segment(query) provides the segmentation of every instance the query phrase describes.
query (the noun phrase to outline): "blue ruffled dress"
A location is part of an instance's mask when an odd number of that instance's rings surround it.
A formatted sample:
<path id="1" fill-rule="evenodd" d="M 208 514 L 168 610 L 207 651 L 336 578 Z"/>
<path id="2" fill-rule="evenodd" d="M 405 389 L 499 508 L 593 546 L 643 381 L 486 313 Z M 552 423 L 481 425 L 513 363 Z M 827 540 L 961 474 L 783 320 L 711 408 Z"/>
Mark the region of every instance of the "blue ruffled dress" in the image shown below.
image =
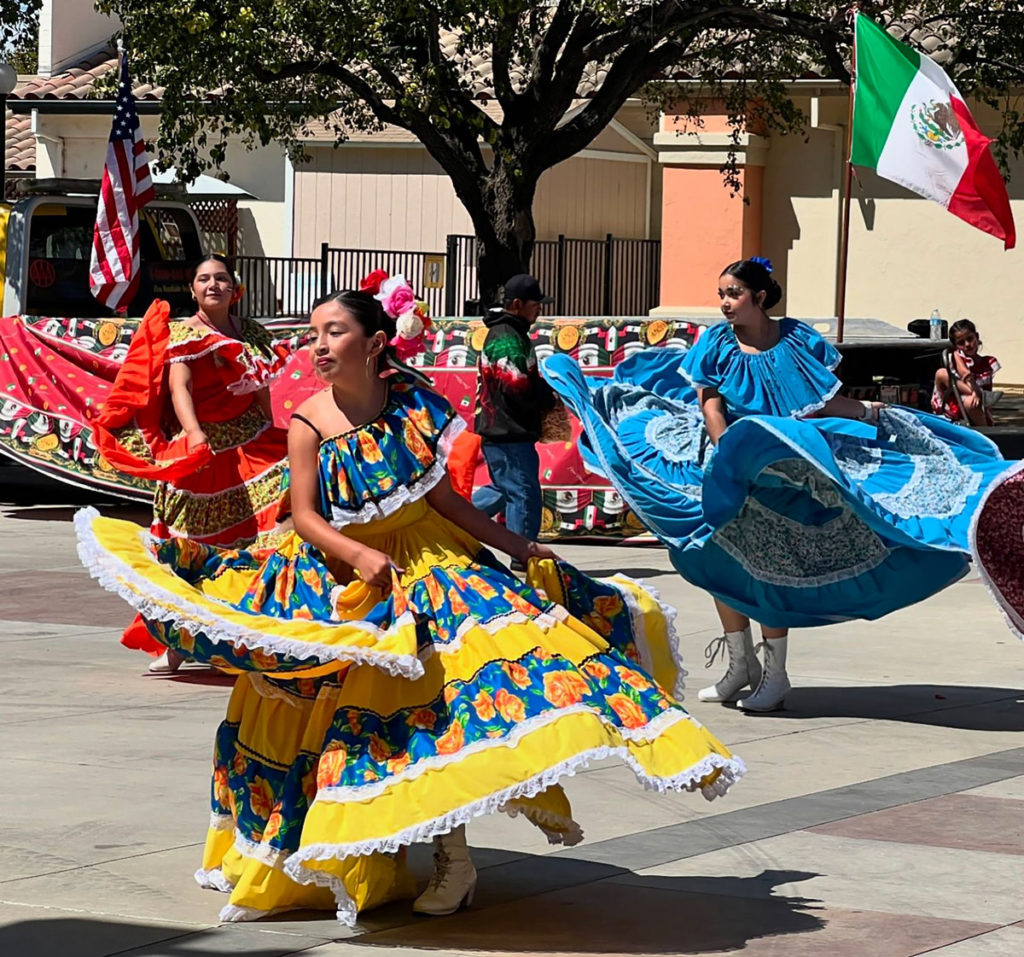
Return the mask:
<path id="1" fill-rule="evenodd" d="M 858 618 L 873 619 L 921 600 L 959 579 L 968 569 L 968 530 L 972 514 L 988 487 L 1006 466 L 996 447 L 987 438 L 932 415 L 901 408 L 883 408 L 878 424 L 815 415 L 842 386 L 834 373 L 840 354 L 808 325 L 786 317 L 777 346 L 759 354 L 743 353 L 728 321 L 709 327 L 691 350 L 649 349 L 618 365 L 611 379 L 586 376 L 570 357 L 555 354 L 542 362 L 543 375 L 584 424 L 581 452 L 587 466 L 606 476 L 645 525 L 668 547 L 674 566 L 686 579 L 763 624 L 776 627 L 814 626 Z M 728 426 L 716 448 L 709 440 L 695 392 L 700 387 L 717 387 L 724 401 Z"/>

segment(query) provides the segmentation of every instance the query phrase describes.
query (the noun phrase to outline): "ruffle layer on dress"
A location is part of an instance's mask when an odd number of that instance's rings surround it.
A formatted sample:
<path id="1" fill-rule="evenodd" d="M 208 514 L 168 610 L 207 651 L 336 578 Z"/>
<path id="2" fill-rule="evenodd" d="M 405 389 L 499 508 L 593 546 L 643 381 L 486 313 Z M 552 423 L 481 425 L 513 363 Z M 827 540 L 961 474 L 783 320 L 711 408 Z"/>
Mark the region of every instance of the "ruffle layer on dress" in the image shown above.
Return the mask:
<path id="1" fill-rule="evenodd" d="M 973 558 L 987 589 L 1002 613 L 1011 631 L 1019 638 L 1024 639 L 1024 462 L 1015 462 L 989 488 L 974 516 L 970 531 L 970 541 Z"/>
<path id="2" fill-rule="evenodd" d="M 411 377 L 395 376 L 390 381 L 388 402 L 379 417 L 367 425 L 320 440 L 321 499 L 329 504 L 329 520 L 336 529 L 381 519 L 425 495 L 444 475 L 447 456 L 455 437 L 465 429 L 465 422 L 443 397 L 423 387 Z M 360 469 L 345 468 L 343 463 L 355 459 L 360 462 Z"/>
<path id="3" fill-rule="evenodd" d="M 814 626 L 858 618 L 874 619 L 925 598 L 961 577 L 968 570 L 967 535 L 970 518 L 987 487 L 1005 466 L 996 447 L 984 437 L 927 414 L 899 408 L 884 409 L 878 425 L 832 417 L 801 419 L 791 415 L 748 415 L 732 422 L 716 447 L 710 443 L 696 399 L 686 388 L 676 355 L 649 349 L 619 365 L 612 380 L 587 377 L 566 355 L 545 359 L 543 374 L 584 424 L 583 458 L 613 483 L 629 507 L 669 548 L 674 565 L 687 580 L 762 623 L 778 627 Z M 751 396 L 748 355 L 729 367 L 736 377 L 717 386 L 723 395 Z M 801 388 L 801 394 L 788 392 L 794 404 L 813 394 Z M 787 381 L 787 364 L 774 370 L 780 383 Z M 800 383 L 803 361 L 794 364 L 793 380 Z M 695 368 L 711 368 L 709 360 L 692 363 Z"/>
<path id="4" fill-rule="evenodd" d="M 723 321 L 707 329 L 687 353 L 680 367 L 680 373 L 695 387 L 716 387 L 724 397 L 730 420 L 753 414 L 781 416 L 805 416 L 822 408 L 842 387 L 833 371 L 842 359 L 836 349 L 811 327 L 795 319 L 779 319 L 780 339 L 772 348 L 759 353 L 747 353 L 742 350 L 730 322 Z"/>
<path id="5" fill-rule="evenodd" d="M 280 376 L 292 352 L 291 343 L 276 341 L 268 329 L 256 321 L 248 318 L 239 318 L 238 322 L 240 339 L 232 338 L 212 328 L 199 329 L 182 322 L 175 322 L 170 325 L 165 361 L 170 363 L 191 362 L 206 356 L 216 356 L 220 367 L 225 370 L 223 385 L 231 394 L 242 395 L 260 390 Z"/>

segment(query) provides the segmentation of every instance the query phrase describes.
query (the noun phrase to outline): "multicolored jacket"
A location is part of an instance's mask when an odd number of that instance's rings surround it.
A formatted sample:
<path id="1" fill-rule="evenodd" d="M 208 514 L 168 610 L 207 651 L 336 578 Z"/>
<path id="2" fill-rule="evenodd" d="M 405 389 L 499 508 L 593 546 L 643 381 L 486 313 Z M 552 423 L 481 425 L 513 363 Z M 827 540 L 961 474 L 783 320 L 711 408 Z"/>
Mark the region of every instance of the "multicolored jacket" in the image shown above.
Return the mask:
<path id="1" fill-rule="evenodd" d="M 555 404 L 556 399 L 552 390 L 539 374 L 536 356 L 529 335 L 529 326 L 525 319 L 500 310 L 492 310 L 484 320 L 488 330 L 480 355 L 475 430 L 486 443 L 536 442 L 540 439 L 542 418 Z"/>

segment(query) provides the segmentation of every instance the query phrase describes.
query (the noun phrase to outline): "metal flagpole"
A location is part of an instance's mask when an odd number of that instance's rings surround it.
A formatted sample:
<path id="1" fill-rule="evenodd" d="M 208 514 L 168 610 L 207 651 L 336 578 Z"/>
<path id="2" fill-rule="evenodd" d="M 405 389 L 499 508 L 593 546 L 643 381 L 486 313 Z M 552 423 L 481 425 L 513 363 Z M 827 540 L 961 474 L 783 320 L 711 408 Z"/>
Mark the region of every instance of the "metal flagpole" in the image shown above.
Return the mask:
<path id="1" fill-rule="evenodd" d="M 837 283 L 836 304 L 837 323 L 836 342 L 841 344 L 844 334 L 849 246 L 850 217 L 853 168 L 850 160 L 852 144 L 852 130 L 854 110 L 854 95 L 856 80 L 856 17 L 859 11 L 854 6 L 853 11 L 854 37 L 851 47 L 851 81 L 849 94 L 848 117 L 845 153 L 845 171 L 843 200 L 844 204 Z"/>

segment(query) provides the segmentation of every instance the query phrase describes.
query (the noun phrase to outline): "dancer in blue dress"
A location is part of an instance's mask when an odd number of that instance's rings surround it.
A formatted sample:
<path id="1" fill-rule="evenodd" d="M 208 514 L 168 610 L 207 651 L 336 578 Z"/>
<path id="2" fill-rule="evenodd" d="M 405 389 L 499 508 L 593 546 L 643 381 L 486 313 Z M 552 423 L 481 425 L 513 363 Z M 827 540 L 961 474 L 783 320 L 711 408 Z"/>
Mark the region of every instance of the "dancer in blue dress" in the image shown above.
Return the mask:
<path id="1" fill-rule="evenodd" d="M 710 661 L 724 643 L 730 661 L 724 678 L 698 695 L 703 701 L 734 701 L 747 712 L 778 709 L 790 687 L 785 667 L 788 629 L 860 618 L 873 619 L 923 599 L 960 578 L 968 569 L 967 534 L 971 515 L 989 484 L 1006 466 L 990 440 L 931 415 L 843 397 L 834 371 L 841 357 L 814 329 L 794 319 L 773 320 L 766 312 L 782 298 L 767 259 L 731 263 L 719 278 L 719 295 L 726 320 L 707 329 L 685 356 L 674 348 L 641 351 L 617 367 L 612 379 L 585 377 L 573 359 L 557 354 L 543 361 L 543 374 L 585 425 L 581 451 L 587 465 L 609 478 L 638 517 L 666 544 L 677 571 L 715 597 L 725 635 L 709 645 Z M 761 622 L 765 653 L 764 669 L 756 657 L 749 619 Z"/>

